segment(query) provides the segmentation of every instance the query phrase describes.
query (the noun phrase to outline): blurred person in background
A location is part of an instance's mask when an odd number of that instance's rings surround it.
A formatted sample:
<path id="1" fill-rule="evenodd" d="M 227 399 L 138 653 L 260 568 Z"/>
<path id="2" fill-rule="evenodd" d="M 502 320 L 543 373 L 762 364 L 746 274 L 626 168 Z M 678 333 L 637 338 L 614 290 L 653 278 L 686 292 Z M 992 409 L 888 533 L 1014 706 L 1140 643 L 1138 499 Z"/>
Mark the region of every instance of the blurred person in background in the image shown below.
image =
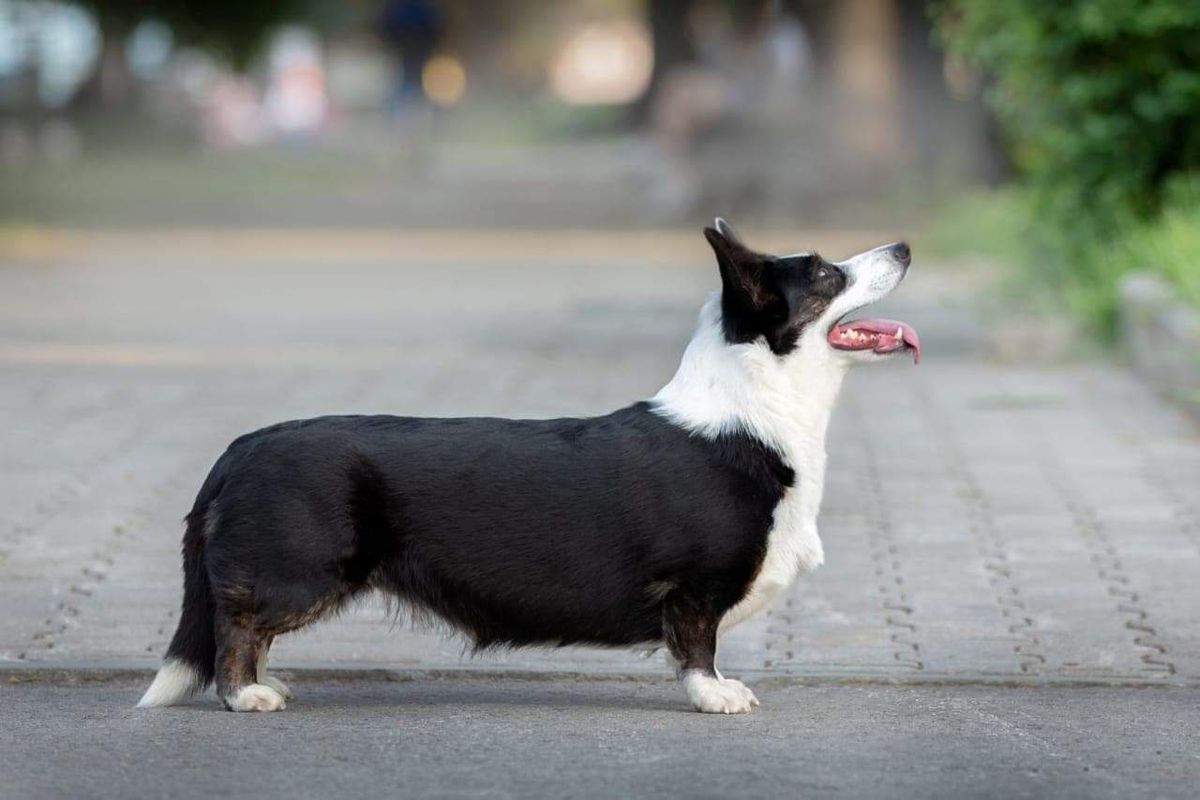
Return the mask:
<path id="1" fill-rule="evenodd" d="M 398 71 L 390 102 L 389 113 L 398 118 L 409 109 L 423 106 L 426 102 L 422 86 L 422 76 L 426 65 L 442 39 L 445 29 L 444 15 L 436 2 L 429 0 L 390 0 L 384 4 L 378 25 L 381 37 L 396 59 Z"/>
<path id="2" fill-rule="evenodd" d="M 265 111 L 274 133 L 287 141 L 298 142 L 318 132 L 326 123 L 329 112 L 329 103 L 319 41 L 312 35 L 300 29 L 295 29 L 278 36 L 270 55 L 271 74 L 264 100 Z"/>

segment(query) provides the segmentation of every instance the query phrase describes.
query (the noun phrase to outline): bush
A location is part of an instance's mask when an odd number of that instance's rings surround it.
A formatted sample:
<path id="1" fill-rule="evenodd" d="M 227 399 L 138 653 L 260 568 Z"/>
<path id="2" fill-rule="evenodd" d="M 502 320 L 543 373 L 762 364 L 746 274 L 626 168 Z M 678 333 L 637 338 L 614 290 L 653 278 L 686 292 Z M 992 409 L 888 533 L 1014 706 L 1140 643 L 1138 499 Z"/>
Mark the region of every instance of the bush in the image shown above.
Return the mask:
<path id="1" fill-rule="evenodd" d="M 1105 229 L 1133 218 L 1145 219 L 1159 210 L 1164 189 L 1175 175 L 1200 169 L 1200 1 L 1186 0 L 940 0 L 933 7 L 939 33 L 950 51 L 982 69 L 988 78 L 988 100 L 1000 119 L 1015 166 L 1036 188 L 1045 211 L 1058 219 Z"/>
<path id="2" fill-rule="evenodd" d="M 1158 222 L 1173 186 L 1196 184 L 1186 176 L 1200 172 L 1200 2 L 1194 0 L 934 0 L 933 12 L 939 34 L 949 51 L 984 71 L 987 99 L 1001 123 L 1009 153 L 1026 189 L 1020 195 L 1029 208 L 1031 263 L 1035 273 L 1061 291 L 1078 313 L 1104 333 L 1113 331 L 1116 283 L 1122 271 L 1156 265 L 1183 287 L 1194 287 L 1200 258 L 1195 236 L 1186 227 L 1197 222 L 1197 203 L 1172 196 L 1172 210 Z M 1159 265 L 1145 263 L 1154 251 L 1165 255 Z"/>

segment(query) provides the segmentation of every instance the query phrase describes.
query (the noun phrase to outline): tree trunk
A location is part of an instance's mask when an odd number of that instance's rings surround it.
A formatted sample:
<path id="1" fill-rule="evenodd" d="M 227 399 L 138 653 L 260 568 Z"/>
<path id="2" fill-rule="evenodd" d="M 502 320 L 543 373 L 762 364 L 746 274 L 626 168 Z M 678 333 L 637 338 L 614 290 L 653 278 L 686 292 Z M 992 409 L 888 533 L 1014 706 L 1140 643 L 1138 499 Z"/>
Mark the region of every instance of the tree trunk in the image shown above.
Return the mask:
<path id="1" fill-rule="evenodd" d="M 665 76 L 675 67 L 695 60 L 696 54 L 688 26 L 688 17 L 696 4 L 695 0 L 646 0 L 647 18 L 651 32 L 654 62 L 649 84 L 646 91 L 631 108 L 631 120 L 637 124 L 645 123 L 657 93 Z"/>
<path id="2" fill-rule="evenodd" d="M 129 21 L 101 15 L 97 19 L 100 38 L 100 50 L 91 74 L 80 86 L 69 104 L 72 110 L 88 113 L 126 110 L 134 104 L 136 93 L 136 83 L 126 57 L 126 48 L 133 26 Z"/>

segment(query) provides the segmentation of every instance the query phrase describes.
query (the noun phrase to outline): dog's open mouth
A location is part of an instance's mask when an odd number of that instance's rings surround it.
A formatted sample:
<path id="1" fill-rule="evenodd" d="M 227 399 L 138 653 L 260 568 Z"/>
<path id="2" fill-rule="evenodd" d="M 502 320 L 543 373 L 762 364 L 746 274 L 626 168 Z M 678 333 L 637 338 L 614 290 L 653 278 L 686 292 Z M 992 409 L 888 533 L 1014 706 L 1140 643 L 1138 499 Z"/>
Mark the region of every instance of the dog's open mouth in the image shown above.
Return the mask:
<path id="1" fill-rule="evenodd" d="M 876 353 L 887 354 L 906 348 L 912 352 L 915 364 L 920 362 L 920 342 L 916 331 L 906 323 L 883 319 L 863 319 L 839 323 L 830 330 L 827 336 L 830 345 L 836 349 L 853 351 L 870 350 Z"/>

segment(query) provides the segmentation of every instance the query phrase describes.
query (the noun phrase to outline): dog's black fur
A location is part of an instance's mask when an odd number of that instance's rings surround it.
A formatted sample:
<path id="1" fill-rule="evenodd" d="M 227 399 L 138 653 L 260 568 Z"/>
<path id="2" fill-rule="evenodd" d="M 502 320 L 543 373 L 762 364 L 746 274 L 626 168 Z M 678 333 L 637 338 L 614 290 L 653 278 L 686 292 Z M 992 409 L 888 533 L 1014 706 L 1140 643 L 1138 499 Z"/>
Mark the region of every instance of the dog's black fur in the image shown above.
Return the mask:
<path id="1" fill-rule="evenodd" d="M 445 619 L 472 637 L 477 647 L 539 643 L 621 645 L 675 641 L 686 652 L 700 616 L 712 625 L 741 598 L 762 558 L 775 504 L 795 478 L 777 454 L 742 433 L 710 440 L 690 435 L 640 403 L 600 418 L 527 421 L 496 419 L 427 419 L 384 416 L 338 416 L 283 423 L 238 438 L 214 466 L 189 515 L 185 544 L 186 583 L 183 621 L 166 654 L 196 667 L 207 682 L 215 674 L 221 696 L 253 680 L 260 641 L 297 628 L 369 589 L 379 589 Z"/>

